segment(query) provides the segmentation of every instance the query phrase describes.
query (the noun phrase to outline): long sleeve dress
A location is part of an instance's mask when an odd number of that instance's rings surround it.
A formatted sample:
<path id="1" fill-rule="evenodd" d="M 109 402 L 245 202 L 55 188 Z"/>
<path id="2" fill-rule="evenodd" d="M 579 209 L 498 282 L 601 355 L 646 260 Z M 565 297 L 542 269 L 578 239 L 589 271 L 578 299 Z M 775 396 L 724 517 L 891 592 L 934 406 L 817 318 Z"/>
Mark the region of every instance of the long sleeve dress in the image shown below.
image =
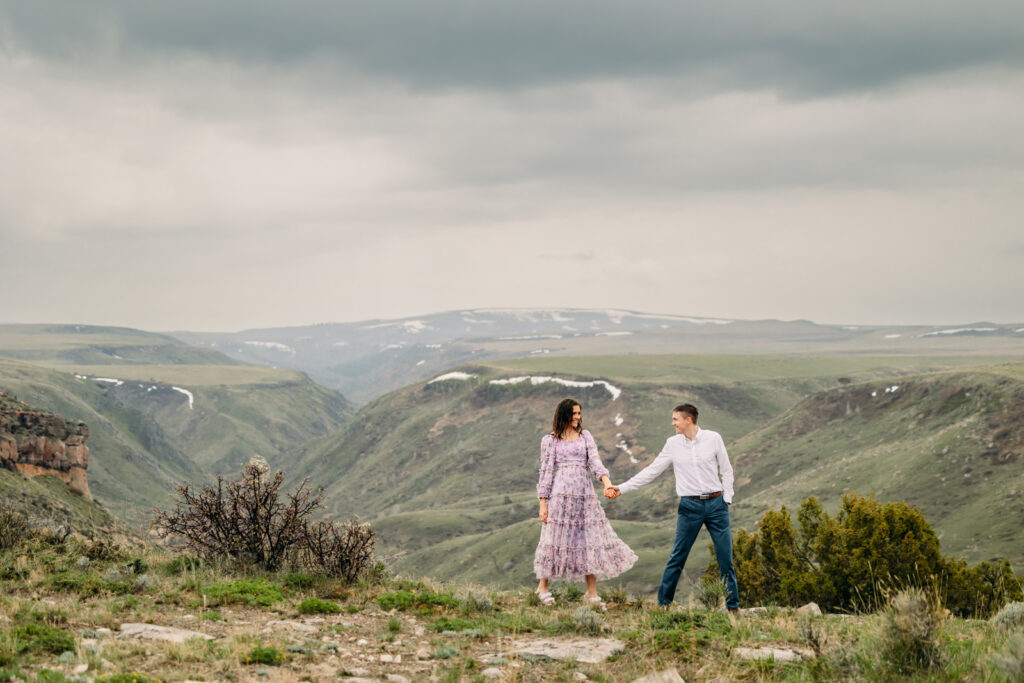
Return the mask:
<path id="1" fill-rule="evenodd" d="M 548 520 L 542 527 L 540 538 L 535 554 L 534 569 L 537 578 L 559 578 L 577 582 L 592 574 L 602 580 L 617 576 L 632 567 L 638 557 L 614 532 L 597 497 L 589 473 L 596 479 L 608 474 L 600 459 L 595 441 L 589 431 L 583 430 L 581 437 L 573 441 L 564 441 L 549 434 L 542 438 L 540 475 L 537 488 L 538 498 L 548 498 Z"/>

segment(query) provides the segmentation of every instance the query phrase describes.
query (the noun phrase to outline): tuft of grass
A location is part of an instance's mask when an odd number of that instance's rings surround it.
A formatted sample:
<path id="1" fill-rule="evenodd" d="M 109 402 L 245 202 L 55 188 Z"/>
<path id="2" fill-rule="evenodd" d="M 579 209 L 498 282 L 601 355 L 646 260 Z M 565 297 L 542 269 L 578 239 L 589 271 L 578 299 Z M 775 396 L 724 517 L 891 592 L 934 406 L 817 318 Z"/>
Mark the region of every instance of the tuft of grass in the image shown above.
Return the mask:
<path id="1" fill-rule="evenodd" d="M 199 618 L 203 620 L 216 621 L 224 621 L 225 619 L 221 613 L 217 611 L 213 610 L 209 610 L 200 614 Z"/>
<path id="2" fill-rule="evenodd" d="M 384 610 L 397 609 L 403 611 L 431 612 L 446 608 L 454 608 L 459 606 L 459 600 L 449 593 L 441 593 L 425 588 L 416 592 L 405 590 L 401 590 L 381 595 L 376 598 L 378 604 Z"/>
<path id="3" fill-rule="evenodd" d="M 990 660 L 993 667 L 1010 681 L 1019 681 L 1024 680 L 1024 632 L 1016 634 L 1007 640 L 1006 647 L 1000 652 L 993 655 Z"/>
<path id="4" fill-rule="evenodd" d="M 299 614 L 332 614 L 341 612 L 342 608 L 335 603 L 316 598 L 310 598 L 302 601 L 297 607 Z"/>
<path id="5" fill-rule="evenodd" d="M 1013 629 L 1024 626 L 1024 602 L 1012 602 L 1003 606 L 990 620 L 993 626 L 1003 629 Z"/>
<path id="6" fill-rule="evenodd" d="M 433 628 L 436 632 L 452 631 L 458 632 L 474 627 L 474 622 L 459 618 L 454 618 L 442 617 L 434 621 Z"/>
<path id="7" fill-rule="evenodd" d="M 550 591 L 558 603 L 565 604 L 577 603 L 581 601 L 585 592 L 574 585 L 569 583 L 561 583 Z"/>
<path id="8" fill-rule="evenodd" d="M 210 598 L 222 604 L 239 603 L 251 606 L 269 606 L 284 599 L 281 587 L 263 578 L 221 582 L 210 585 L 204 593 Z"/>
<path id="9" fill-rule="evenodd" d="M 388 628 L 389 632 L 394 633 L 400 632 L 402 627 L 401 623 L 398 619 L 393 618 L 388 621 Z"/>
<path id="10" fill-rule="evenodd" d="M 64 630 L 39 623 L 27 623 L 5 629 L 5 635 L 18 645 L 14 648 L 16 653 L 28 652 L 61 654 L 66 651 L 75 651 L 75 640 L 72 634 Z"/>
<path id="11" fill-rule="evenodd" d="M 593 610 L 588 606 L 581 606 L 574 611 L 572 617 L 573 626 L 576 633 L 591 635 L 599 635 L 603 630 L 603 619 Z"/>
<path id="12" fill-rule="evenodd" d="M 436 649 L 432 653 L 432 657 L 435 659 L 449 659 L 457 657 L 461 654 L 459 649 L 450 645 L 446 645 Z"/>
<path id="13" fill-rule="evenodd" d="M 713 576 L 703 575 L 696 589 L 696 595 L 697 599 L 705 609 L 710 610 L 718 609 L 724 606 L 727 590 L 724 580 L 719 576 Z"/>
<path id="14" fill-rule="evenodd" d="M 283 652 L 277 648 L 272 646 L 254 646 L 242 659 L 243 663 L 248 664 L 260 664 L 278 666 L 282 664 L 285 660 L 285 656 Z"/>
<path id="15" fill-rule="evenodd" d="M 162 679 L 151 677 L 145 674 L 137 672 L 121 673 L 107 675 L 102 675 L 94 679 L 94 683 L 162 683 Z"/>
<path id="16" fill-rule="evenodd" d="M 939 646 L 939 632 L 943 618 L 941 607 L 918 588 L 908 588 L 897 593 L 892 599 L 886 612 L 882 636 L 882 654 L 884 659 L 892 668 L 901 673 L 932 670 L 939 666 L 942 658 Z"/>
<path id="17" fill-rule="evenodd" d="M 285 576 L 283 582 L 286 587 L 295 590 L 307 590 L 323 582 L 325 578 L 318 576 L 300 572 L 292 572 Z"/>

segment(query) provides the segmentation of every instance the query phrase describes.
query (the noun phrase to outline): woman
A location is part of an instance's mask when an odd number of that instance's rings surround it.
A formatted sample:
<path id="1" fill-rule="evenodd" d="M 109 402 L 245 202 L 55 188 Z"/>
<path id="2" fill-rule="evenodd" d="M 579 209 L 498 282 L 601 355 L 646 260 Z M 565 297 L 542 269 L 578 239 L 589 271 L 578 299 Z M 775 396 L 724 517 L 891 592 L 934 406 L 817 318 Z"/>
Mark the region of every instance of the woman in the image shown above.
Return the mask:
<path id="1" fill-rule="evenodd" d="M 632 567 L 638 558 L 628 546 L 617 537 L 607 520 L 587 473 L 603 481 L 606 492 L 612 487 L 607 470 L 601 462 L 595 441 L 589 431 L 582 429 L 581 406 L 577 401 L 567 397 L 556 406 L 552 432 L 542 437 L 540 474 L 537 490 L 540 503 L 539 518 L 543 525 L 534 560 L 534 569 L 539 582 L 537 592 L 543 605 L 552 605 L 555 601 L 549 590 L 549 579 L 556 578 L 571 581 L 586 580 L 586 599 L 593 605 L 605 611 L 606 606 L 597 593 L 595 580 L 615 577 Z"/>

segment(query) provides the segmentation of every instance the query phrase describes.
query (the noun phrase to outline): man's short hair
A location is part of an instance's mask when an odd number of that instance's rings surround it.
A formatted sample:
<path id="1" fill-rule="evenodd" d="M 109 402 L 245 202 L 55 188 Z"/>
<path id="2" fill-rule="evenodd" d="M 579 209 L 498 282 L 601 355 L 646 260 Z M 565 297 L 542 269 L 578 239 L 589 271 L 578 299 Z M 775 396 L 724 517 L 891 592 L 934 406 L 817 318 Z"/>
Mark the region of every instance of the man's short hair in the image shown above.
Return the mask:
<path id="1" fill-rule="evenodd" d="M 698 415 L 699 413 L 697 407 L 692 404 L 686 403 L 675 406 L 672 412 L 677 412 L 691 417 L 693 422 L 696 424 L 698 420 Z"/>

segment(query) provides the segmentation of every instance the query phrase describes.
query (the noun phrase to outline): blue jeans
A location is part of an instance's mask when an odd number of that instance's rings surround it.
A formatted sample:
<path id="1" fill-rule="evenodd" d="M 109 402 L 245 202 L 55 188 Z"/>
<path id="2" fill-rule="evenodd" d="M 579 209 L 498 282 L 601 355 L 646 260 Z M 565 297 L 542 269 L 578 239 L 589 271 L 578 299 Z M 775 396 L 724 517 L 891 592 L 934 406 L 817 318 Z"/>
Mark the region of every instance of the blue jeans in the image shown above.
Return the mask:
<path id="1" fill-rule="evenodd" d="M 705 500 L 685 497 L 680 498 L 674 546 L 665 568 L 658 592 L 658 604 L 668 606 L 673 600 L 679 579 L 689 553 L 701 527 L 706 526 L 711 536 L 718 565 L 727 589 L 726 607 L 730 609 L 739 607 L 738 587 L 732 556 L 732 538 L 730 529 L 729 508 L 722 496 Z"/>

